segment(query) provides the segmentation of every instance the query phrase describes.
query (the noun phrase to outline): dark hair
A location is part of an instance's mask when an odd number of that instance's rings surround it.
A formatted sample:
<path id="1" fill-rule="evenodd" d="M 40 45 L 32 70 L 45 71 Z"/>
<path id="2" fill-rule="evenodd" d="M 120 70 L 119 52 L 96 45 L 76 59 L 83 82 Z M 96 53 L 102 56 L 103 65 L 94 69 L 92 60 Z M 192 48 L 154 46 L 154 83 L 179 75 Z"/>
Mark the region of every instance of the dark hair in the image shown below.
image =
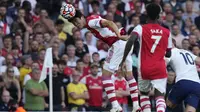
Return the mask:
<path id="1" fill-rule="evenodd" d="M 59 60 L 55 63 L 58 65 L 66 65 L 66 61 L 62 60 Z"/>
<path id="2" fill-rule="evenodd" d="M 55 25 L 59 25 L 64 24 L 64 21 L 60 19 L 58 19 L 55 23 Z"/>
<path id="3" fill-rule="evenodd" d="M 193 50 L 194 47 L 196 47 L 200 48 L 198 45 L 193 45 L 191 50 Z"/>
<path id="4" fill-rule="evenodd" d="M 100 6 L 98 5 L 100 5 L 99 2 L 100 1 L 94 0 L 91 2 L 92 7 L 94 5 Z"/>
<path id="5" fill-rule="evenodd" d="M 150 18 L 148 19 L 155 20 L 159 18 L 159 15 L 161 11 L 161 7 L 158 5 L 154 3 L 151 3 L 146 6 L 147 16 Z"/>
<path id="6" fill-rule="evenodd" d="M 92 55 L 92 56 L 96 55 L 100 55 L 99 54 L 98 52 L 94 52 Z"/>
<path id="7" fill-rule="evenodd" d="M 76 12 L 75 16 L 67 20 L 70 22 L 71 22 L 76 18 L 81 18 L 83 15 L 80 10 L 76 10 Z"/>
<path id="8" fill-rule="evenodd" d="M 3 42 L 5 39 L 11 39 L 12 41 L 12 35 L 11 34 L 7 34 L 9 35 L 5 35 L 3 38 Z"/>
<path id="9" fill-rule="evenodd" d="M 1 2 L 0 4 L 0 8 L 1 7 L 7 8 L 7 6 L 6 2 Z"/>

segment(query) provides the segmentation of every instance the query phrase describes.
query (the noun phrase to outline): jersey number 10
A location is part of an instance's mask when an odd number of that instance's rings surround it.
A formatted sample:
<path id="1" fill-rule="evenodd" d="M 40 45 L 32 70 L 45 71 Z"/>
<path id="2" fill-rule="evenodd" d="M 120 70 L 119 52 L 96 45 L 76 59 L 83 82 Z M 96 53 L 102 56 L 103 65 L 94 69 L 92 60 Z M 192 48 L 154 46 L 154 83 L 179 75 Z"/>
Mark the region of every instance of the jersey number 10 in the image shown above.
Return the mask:
<path id="1" fill-rule="evenodd" d="M 192 57 L 189 53 L 184 53 L 180 52 L 180 53 L 183 57 L 186 64 L 186 65 L 191 64 L 189 65 L 194 65 L 194 61 Z"/>

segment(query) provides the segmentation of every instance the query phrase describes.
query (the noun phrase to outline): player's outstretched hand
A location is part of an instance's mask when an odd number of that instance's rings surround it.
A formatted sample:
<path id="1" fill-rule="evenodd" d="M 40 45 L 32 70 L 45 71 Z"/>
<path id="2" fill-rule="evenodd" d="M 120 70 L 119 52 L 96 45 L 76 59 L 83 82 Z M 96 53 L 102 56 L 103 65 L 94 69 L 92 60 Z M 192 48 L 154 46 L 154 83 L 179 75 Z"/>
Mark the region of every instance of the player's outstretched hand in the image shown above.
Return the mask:
<path id="1" fill-rule="evenodd" d="M 118 37 L 122 40 L 127 41 L 128 40 L 130 36 L 128 35 L 121 35 Z"/>

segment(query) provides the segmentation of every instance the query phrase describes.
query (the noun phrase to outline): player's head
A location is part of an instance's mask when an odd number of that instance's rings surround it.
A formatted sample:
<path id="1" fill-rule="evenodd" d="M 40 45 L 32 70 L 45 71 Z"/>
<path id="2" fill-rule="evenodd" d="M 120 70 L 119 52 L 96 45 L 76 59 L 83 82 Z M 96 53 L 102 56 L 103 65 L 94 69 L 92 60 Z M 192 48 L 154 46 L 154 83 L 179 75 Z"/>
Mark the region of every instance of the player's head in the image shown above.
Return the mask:
<path id="1" fill-rule="evenodd" d="M 81 12 L 80 10 L 76 10 L 76 13 L 74 17 L 67 20 L 72 23 L 77 27 L 81 29 L 84 27 L 85 27 L 86 23 L 85 17 L 84 16 Z"/>
<path id="2" fill-rule="evenodd" d="M 151 3 L 147 5 L 146 8 L 147 15 L 150 20 L 154 20 L 154 21 L 158 19 L 159 19 L 159 15 L 161 11 L 161 7 L 158 5 L 154 3 Z"/>

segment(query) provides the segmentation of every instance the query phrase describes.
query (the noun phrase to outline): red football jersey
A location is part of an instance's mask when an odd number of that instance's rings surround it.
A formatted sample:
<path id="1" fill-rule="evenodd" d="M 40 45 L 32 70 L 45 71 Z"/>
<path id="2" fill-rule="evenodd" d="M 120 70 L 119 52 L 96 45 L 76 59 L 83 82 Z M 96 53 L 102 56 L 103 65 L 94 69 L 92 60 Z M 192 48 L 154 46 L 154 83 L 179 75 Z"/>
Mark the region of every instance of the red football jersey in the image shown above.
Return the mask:
<path id="1" fill-rule="evenodd" d="M 84 77 L 83 77 L 80 82 L 81 82 L 85 84 L 86 84 L 89 94 L 90 97 L 88 101 L 89 106 L 102 106 L 103 99 L 102 95 L 103 97 L 103 85 L 101 80 L 102 78 L 100 76 L 94 77 L 92 75 L 88 75 Z"/>
<path id="2" fill-rule="evenodd" d="M 152 80 L 156 79 L 165 78 L 167 77 L 165 60 L 164 59 L 165 54 L 167 50 L 172 48 L 172 40 L 171 35 L 169 30 L 163 27 L 158 24 L 147 24 L 142 26 L 140 25 L 139 25 L 134 29 L 132 33 L 134 33 L 138 34 L 140 43 L 140 48 L 138 62 L 139 60 L 139 72 L 140 72 L 143 79 Z"/>
<path id="3" fill-rule="evenodd" d="M 114 82 L 115 86 L 115 90 L 122 90 L 126 91 L 128 89 L 128 85 L 125 79 L 126 78 L 120 79 L 116 77 Z M 121 104 L 127 104 L 128 102 L 127 97 L 117 97 L 117 101 Z"/>
<path id="4" fill-rule="evenodd" d="M 104 19 L 102 18 L 98 15 L 92 15 L 88 17 L 87 16 L 86 22 L 87 20 L 87 24 L 86 26 L 88 29 L 89 30 L 93 33 L 94 36 L 108 44 L 110 46 L 118 40 L 120 39 L 116 36 L 115 32 L 114 32 L 108 27 L 102 27 L 101 21 Z"/>

